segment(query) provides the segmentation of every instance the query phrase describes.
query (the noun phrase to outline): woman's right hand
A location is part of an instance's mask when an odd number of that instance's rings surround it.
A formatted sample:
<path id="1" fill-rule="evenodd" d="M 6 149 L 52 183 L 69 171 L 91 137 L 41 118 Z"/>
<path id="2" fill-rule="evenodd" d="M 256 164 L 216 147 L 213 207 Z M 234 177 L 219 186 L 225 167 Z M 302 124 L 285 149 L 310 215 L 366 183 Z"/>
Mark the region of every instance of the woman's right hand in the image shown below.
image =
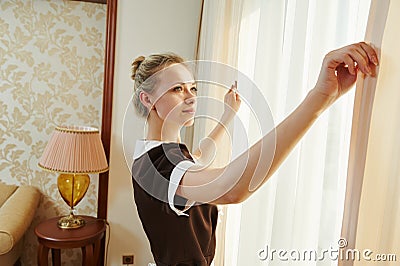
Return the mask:
<path id="1" fill-rule="evenodd" d="M 231 121 L 239 109 L 241 104 L 241 100 L 240 96 L 237 91 L 237 81 L 235 81 L 235 83 L 231 85 L 231 87 L 225 95 L 224 98 L 224 112 L 222 117 L 222 121 L 227 122 Z"/>

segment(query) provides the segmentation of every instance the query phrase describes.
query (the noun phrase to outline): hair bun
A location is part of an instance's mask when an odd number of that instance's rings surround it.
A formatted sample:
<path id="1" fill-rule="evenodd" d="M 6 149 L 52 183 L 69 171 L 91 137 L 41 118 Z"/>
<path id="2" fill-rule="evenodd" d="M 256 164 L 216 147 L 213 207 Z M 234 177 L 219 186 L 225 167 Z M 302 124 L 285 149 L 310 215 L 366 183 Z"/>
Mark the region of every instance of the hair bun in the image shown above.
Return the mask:
<path id="1" fill-rule="evenodd" d="M 137 71 L 141 64 L 145 59 L 145 57 L 144 56 L 140 56 L 138 57 L 133 61 L 131 65 L 132 65 L 132 71 L 131 76 L 132 80 L 135 80 Z"/>

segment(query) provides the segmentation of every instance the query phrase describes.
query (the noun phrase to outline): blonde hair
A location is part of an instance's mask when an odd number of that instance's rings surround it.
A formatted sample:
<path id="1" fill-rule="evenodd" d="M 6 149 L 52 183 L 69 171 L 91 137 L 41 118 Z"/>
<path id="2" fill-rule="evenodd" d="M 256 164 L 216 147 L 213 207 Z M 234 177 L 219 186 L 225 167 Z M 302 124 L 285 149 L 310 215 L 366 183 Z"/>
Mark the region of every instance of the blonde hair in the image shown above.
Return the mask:
<path id="1" fill-rule="evenodd" d="M 143 117 L 147 117 L 149 110 L 143 104 L 140 100 L 140 93 L 143 91 L 148 93 L 152 93 L 154 89 L 156 80 L 150 77 L 157 72 L 175 63 L 181 63 L 185 62 L 183 58 L 173 53 L 163 53 L 159 54 L 154 54 L 147 57 L 141 56 L 138 57 L 132 62 L 131 77 L 134 82 L 134 95 L 133 100 L 134 106 L 138 114 Z"/>

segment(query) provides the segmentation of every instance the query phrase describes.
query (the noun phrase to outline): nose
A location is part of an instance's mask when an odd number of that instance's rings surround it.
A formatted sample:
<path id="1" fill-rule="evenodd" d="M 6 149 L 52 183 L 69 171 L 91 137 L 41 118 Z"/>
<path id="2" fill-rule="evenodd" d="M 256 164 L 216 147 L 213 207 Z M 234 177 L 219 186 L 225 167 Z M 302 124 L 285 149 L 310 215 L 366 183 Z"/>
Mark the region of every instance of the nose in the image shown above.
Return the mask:
<path id="1" fill-rule="evenodd" d="M 194 104 L 196 101 L 196 96 L 197 96 L 195 92 L 191 90 L 191 86 L 185 86 L 185 100 L 184 100 L 186 104 Z"/>

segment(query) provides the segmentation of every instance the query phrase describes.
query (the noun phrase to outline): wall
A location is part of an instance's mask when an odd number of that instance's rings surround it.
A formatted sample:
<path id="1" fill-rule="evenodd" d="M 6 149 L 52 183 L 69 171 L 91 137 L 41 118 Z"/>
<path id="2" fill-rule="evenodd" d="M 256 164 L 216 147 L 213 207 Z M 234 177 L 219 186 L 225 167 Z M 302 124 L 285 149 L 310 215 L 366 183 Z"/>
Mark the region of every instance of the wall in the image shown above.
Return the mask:
<path id="1" fill-rule="evenodd" d="M 132 0 L 118 0 L 117 38 L 116 43 L 116 65 L 115 70 L 111 152 L 108 206 L 108 220 L 111 226 L 111 232 L 108 255 L 108 265 L 121 265 L 121 258 L 123 254 L 135 254 L 135 265 L 145 265 L 149 262 L 153 261 L 148 242 L 139 220 L 134 202 L 130 168 L 125 162 L 122 144 L 122 129 L 124 125 L 129 128 L 129 135 L 124 135 L 125 141 L 130 146 L 125 149 L 132 151 L 136 139 L 143 138 L 143 122 L 131 113 L 124 119 L 126 109 L 129 103 L 133 90 L 133 83 L 130 78 L 130 69 L 131 63 L 137 56 L 168 51 L 172 51 L 188 59 L 194 59 L 201 8 L 201 1 L 174 0 L 164 1 L 150 0 L 146 1 Z"/>
<path id="2" fill-rule="evenodd" d="M 33 233 L 34 226 L 40 221 L 57 215 L 68 214 L 68 208 L 59 195 L 56 184 L 56 175 L 39 169 L 37 163 L 55 126 L 63 124 L 78 124 L 100 127 L 105 33 L 105 5 L 57 0 L 13 0 L 15 1 L 0 1 L 0 173 L 0 182 L 21 185 L 32 185 L 40 189 L 43 195 L 35 218 L 27 236 L 24 255 L 22 259 L 23 265 L 36 265 L 37 240 Z M 78 205 L 77 213 L 96 215 L 97 203 L 97 185 L 96 178 L 92 178 L 92 183 L 83 201 Z M 77 265 L 80 259 L 80 252 L 62 252 L 66 265 Z"/>

